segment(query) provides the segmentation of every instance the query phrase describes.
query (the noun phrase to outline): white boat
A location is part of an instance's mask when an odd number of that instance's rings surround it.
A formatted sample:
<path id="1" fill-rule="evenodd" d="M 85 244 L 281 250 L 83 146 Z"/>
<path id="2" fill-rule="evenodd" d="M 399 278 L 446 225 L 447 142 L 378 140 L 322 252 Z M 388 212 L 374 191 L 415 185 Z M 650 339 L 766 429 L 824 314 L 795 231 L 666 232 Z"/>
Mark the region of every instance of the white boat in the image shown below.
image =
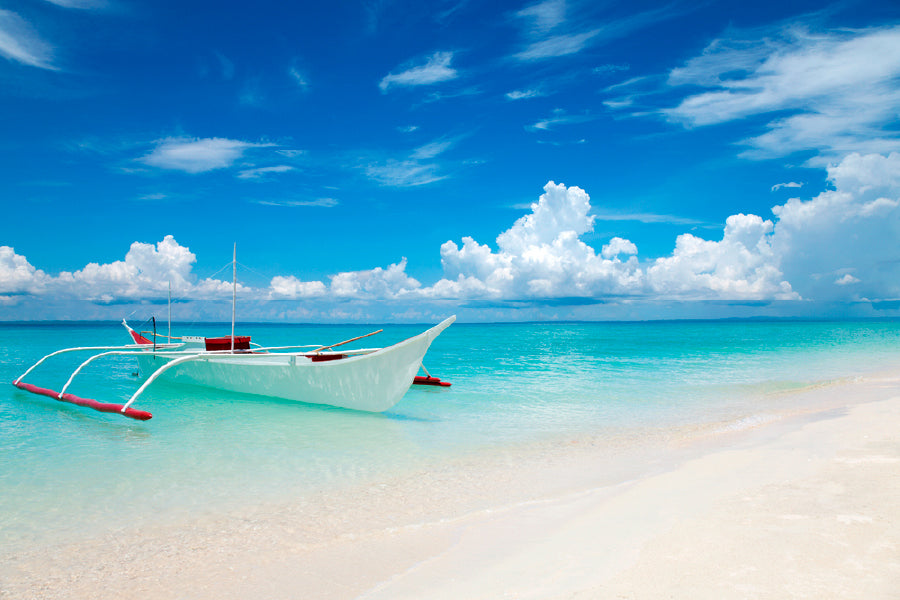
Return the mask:
<path id="1" fill-rule="evenodd" d="M 45 356 L 13 382 L 17 388 L 106 412 L 115 412 L 142 420 L 152 418 L 150 413 L 132 408 L 133 404 L 153 382 L 160 378 L 235 392 L 267 396 L 314 404 L 328 405 L 369 412 L 382 412 L 390 409 L 401 399 L 413 383 L 432 385 L 449 385 L 425 371 L 426 377 L 417 376 L 426 353 L 434 339 L 456 319 L 452 316 L 424 332 L 388 347 L 338 351 L 333 349 L 371 334 L 327 346 L 250 347 L 250 338 L 230 336 L 219 338 L 185 337 L 174 343 L 156 344 L 123 323 L 136 343 L 123 346 L 66 348 Z M 145 381 L 125 404 L 103 403 L 78 397 L 66 392 L 80 371 L 90 363 L 108 356 L 132 356 L 136 358 Z M 38 387 L 22 380 L 48 358 L 64 353 L 95 351 L 76 369 L 60 392 Z M 216 350 L 224 343 L 233 347 Z"/>
<path id="2" fill-rule="evenodd" d="M 364 411 L 383 412 L 393 407 L 413 384 L 446 386 L 450 384 L 430 375 L 421 362 L 434 339 L 456 319 L 452 316 L 418 335 L 387 347 L 340 351 L 335 348 L 380 332 L 375 332 L 326 346 L 316 345 L 268 347 L 251 347 L 250 336 L 234 336 L 234 291 L 231 335 L 217 338 L 189 336 L 177 338 L 171 337 L 171 317 L 168 336 L 154 332 L 136 332 L 123 320 L 134 344 L 119 346 L 65 348 L 43 357 L 12 383 L 20 389 L 105 412 L 118 412 L 131 418 L 146 420 L 152 417 L 149 412 L 132 408 L 133 404 L 153 382 L 160 378 L 235 392 L 253 394 Z M 79 397 L 66 392 L 80 371 L 93 361 L 110 356 L 132 356 L 136 358 L 145 381 L 125 404 L 105 403 Z M 59 392 L 24 382 L 24 378 L 47 359 L 64 353 L 95 351 L 76 369 Z M 426 376 L 416 375 L 421 368 Z M 166 343 L 156 343 L 161 337 Z M 236 273 L 233 286 L 236 292 Z"/>
<path id="3" fill-rule="evenodd" d="M 162 377 L 177 382 L 193 384 L 236 392 L 262 395 L 314 404 L 322 404 L 372 412 L 382 412 L 390 409 L 400 400 L 413 383 L 443 383 L 435 377 L 416 378 L 426 353 L 434 339 L 455 320 L 454 316 L 419 334 L 388 347 L 343 351 L 333 350 L 344 342 L 325 347 L 308 346 L 304 347 L 250 348 L 248 337 L 234 337 L 238 344 L 233 351 L 209 349 L 231 341 L 231 336 L 220 338 L 187 338 L 186 345 L 198 345 L 202 339 L 205 347 L 200 349 L 167 350 L 135 354 L 142 374 L 149 375 L 141 388 L 135 394 L 135 398 L 157 378 Z"/>

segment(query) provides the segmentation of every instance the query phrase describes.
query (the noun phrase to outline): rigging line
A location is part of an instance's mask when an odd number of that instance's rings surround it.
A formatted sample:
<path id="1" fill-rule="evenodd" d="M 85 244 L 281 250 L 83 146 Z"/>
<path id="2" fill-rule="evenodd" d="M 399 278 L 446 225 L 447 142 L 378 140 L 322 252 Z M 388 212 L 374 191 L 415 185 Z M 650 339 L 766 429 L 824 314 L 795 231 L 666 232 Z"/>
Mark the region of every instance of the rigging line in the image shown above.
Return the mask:
<path id="1" fill-rule="evenodd" d="M 211 280 L 228 268 L 232 267 L 235 263 L 257 274 L 265 279 L 266 276 L 252 268 L 235 261 L 230 261 L 214 272 L 202 279 L 205 280 Z M 176 303 L 180 301 L 190 302 L 196 300 L 196 298 L 184 295 L 173 295 L 171 300 Z M 198 323 L 195 316 L 195 319 L 188 324 L 186 329 L 190 329 Z M 197 284 L 188 284 L 190 288 Z M 129 316 L 138 310 L 136 308 Z M 148 318 L 144 323 L 151 321 Z M 198 280 L 200 277 L 198 274 Z"/>
<path id="2" fill-rule="evenodd" d="M 214 273 L 212 274 L 205 278 L 207 279 L 211 279 L 223 271 L 227 268 L 231 268 L 233 263 L 231 261 L 219 269 Z"/>
<path id="3" fill-rule="evenodd" d="M 213 273 L 204 278 L 204 280 L 211 280 L 214 278 L 226 269 L 233 266 L 233 261 L 230 261 Z M 195 314 L 195 318 L 189 323 L 185 329 L 189 332 L 198 322 Z M 193 301 L 198 299 L 185 296 L 180 296 L 175 299 L 182 299 L 186 301 Z"/>
<path id="4" fill-rule="evenodd" d="M 205 277 L 197 276 L 199 281 L 211 280 L 226 269 L 231 267 L 233 263 L 229 262 L 211 274 Z M 180 301 L 190 302 L 197 299 L 188 295 L 176 294 L 172 294 L 172 301 L 176 303 Z M 190 288 L 194 287 L 198 284 L 187 283 L 187 288 L 183 291 L 190 292 Z"/>
<path id="5" fill-rule="evenodd" d="M 265 280 L 267 279 L 271 279 L 271 278 L 264 274 L 251 267 L 244 264 L 237 260 L 237 264 L 243 268 L 248 270 L 259 276 Z"/>
<path id="6" fill-rule="evenodd" d="M 235 265 L 240 264 L 233 257 L 233 260 L 228 262 L 216 271 L 204 279 L 206 281 L 212 280 L 226 269 L 230 268 L 234 269 Z M 211 297 L 204 298 L 204 300 L 216 302 L 221 300 L 214 295 Z M 189 329 L 198 323 L 195 315 L 195 319 L 189 324 L 187 329 Z M 196 300 L 196 298 L 189 298 L 185 297 L 185 300 L 189 301 Z M 235 274 L 234 280 L 239 284 Z M 233 330 L 232 332 L 232 338 L 233 336 Z"/>
<path id="7" fill-rule="evenodd" d="M 181 301 L 188 302 L 196 301 L 196 298 L 186 295 L 182 295 L 172 295 L 168 301 L 177 303 Z M 226 269 L 232 266 L 234 261 L 230 261 L 213 273 L 204 278 L 204 280 L 210 280 L 214 278 Z M 198 322 L 195 314 L 194 319 L 184 328 L 187 330 L 191 330 Z M 151 317 L 142 322 L 138 327 L 140 331 L 153 319 L 153 315 Z M 129 318 L 140 309 L 136 308 L 127 315 L 125 319 Z M 191 287 L 194 287 L 196 284 L 187 283 L 188 287 L 184 292 L 189 292 Z M 199 274 L 197 279 L 200 279 Z"/>

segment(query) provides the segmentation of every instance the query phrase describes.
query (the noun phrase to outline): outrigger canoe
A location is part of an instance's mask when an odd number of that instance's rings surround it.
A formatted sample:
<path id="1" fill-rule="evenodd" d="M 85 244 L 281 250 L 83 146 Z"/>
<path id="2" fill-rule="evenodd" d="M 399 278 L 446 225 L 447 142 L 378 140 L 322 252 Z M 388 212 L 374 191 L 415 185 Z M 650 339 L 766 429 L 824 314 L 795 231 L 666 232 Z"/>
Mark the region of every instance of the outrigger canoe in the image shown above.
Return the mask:
<path id="1" fill-rule="evenodd" d="M 336 347 L 372 334 L 326 346 L 251 347 L 249 336 L 228 336 L 217 338 L 159 336 L 178 343 L 156 343 L 123 323 L 135 344 L 119 346 L 66 348 L 45 356 L 13 382 L 19 389 L 107 412 L 116 412 L 135 419 L 146 420 L 152 417 L 149 412 L 132 408 L 133 404 L 152 383 L 159 378 L 235 392 L 261 395 L 314 404 L 328 405 L 369 412 L 383 412 L 393 407 L 413 384 L 446 386 L 450 384 L 428 374 L 418 377 L 424 357 L 432 342 L 455 320 L 454 315 L 420 334 L 388 347 L 335 352 Z M 108 356 L 134 356 L 145 381 L 125 404 L 104 403 L 79 397 L 66 392 L 79 372 L 92 362 Z M 60 392 L 26 383 L 22 380 L 47 359 L 63 353 L 95 351 L 74 371 Z"/>

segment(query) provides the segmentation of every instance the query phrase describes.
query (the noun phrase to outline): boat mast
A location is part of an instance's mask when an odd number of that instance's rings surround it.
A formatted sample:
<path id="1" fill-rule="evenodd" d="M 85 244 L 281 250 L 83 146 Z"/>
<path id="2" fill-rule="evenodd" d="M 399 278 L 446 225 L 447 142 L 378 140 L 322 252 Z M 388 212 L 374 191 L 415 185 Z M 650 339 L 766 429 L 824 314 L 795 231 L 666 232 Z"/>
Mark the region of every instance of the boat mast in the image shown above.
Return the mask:
<path id="1" fill-rule="evenodd" d="M 168 285 L 168 342 L 166 343 L 171 343 L 171 284 L 171 280 L 169 280 Z"/>
<path id="2" fill-rule="evenodd" d="M 233 251 L 233 295 L 232 310 L 231 333 L 231 352 L 233 355 L 235 349 L 234 342 L 235 317 L 236 297 L 236 243 L 235 241 Z"/>

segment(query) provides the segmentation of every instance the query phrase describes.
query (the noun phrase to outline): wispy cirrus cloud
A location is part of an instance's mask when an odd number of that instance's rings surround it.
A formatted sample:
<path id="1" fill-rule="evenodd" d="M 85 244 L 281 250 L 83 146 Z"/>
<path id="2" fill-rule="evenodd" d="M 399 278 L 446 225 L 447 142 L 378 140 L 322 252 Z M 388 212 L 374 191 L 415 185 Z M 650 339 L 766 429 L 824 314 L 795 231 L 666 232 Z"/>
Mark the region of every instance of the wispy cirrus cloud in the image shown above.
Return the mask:
<path id="1" fill-rule="evenodd" d="M 412 152 L 411 157 L 416 160 L 425 160 L 433 158 L 443 153 L 451 148 L 456 144 L 457 140 L 453 139 L 439 139 L 421 146 L 417 148 Z"/>
<path id="2" fill-rule="evenodd" d="M 389 158 L 385 160 L 367 162 L 361 167 L 367 177 L 383 186 L 396 187 L 413 187 L 433 183 L 444 179 L 448 176 L 443 170 L 443 166 L 434 159 L 454 147 L 458 142 L 460 138 L 441 138 L 418 147 L 409 152 L 406 156 Z"/>
<path id="3" fill-rule="evenodd" d="M 602 65 L 598 67 L 571 67 L 564 70 L 549 71 L 543 71 L 544 75 L 538 80 L 531 78 L 527 86 L 507 92 L 504 97 L 510 101 L 524 100 L 533 98 L 546 97 L 558 94 L 571 87 L 583 84 L 588 77 L 603 77 L 609 74 L 628 69 L 628 66 Z"/>
<path id="4" fill-rule="evenodd" d="M 614 111 L 620 111 L 627 110 L 634 115 L 641 115 L 650 110 L 657 115 L 656 110 L 645 105 L 648 101 L 652 103 L 652 99 L 659 96 L 661 87 L 666 84 L 662 83 L 664 78 L 657 76 L 636 76 L 608 86 L 602 92 L 612 95 L 601 103 L 607 108 Z"/>
<path id="5" fill-rule="evenodd" d="M 277 166 L 260 167 L 256 168 L 244 169 L 237 174 L 237 177 L 243 179 L 259 179 L 270 175 L 289 172 L 295 170 L 295 167 L 288 165 L 275 165 Z"/>
<path id="6" fill-rule="evenodd" d="M 272 146 L 273 144 L 247 142 L 222 138 L 166 138 L 157 141 L 154 149 L 139 160 L 149 166 L 169 170 L 174 170 L 194 174 L 231 167 L 244 156 L 245 152 L 251 149 Z"/>
<path id="7" fill-rule="evenodd" d="M 54 48 L 40 37 L 31 24 L 16 13 L 11 11 L 0 9 L 0 55 L 9 60 L 28 66 L 49 70 L 59 70 L 54 63 Z"/>
<path id="8" fill-rule="evenodd" d="M 895 127 L 900 97 L 900 26 L 850 30 L 813 31 L 808 26 L 792 25 L 748 31 L 733 31 L 709 44 L 703 53 L 670 72 L 668 82 L 670 87 L 692 86 L 706 89 L 686 96 L 675 106 L 659 111 L 669 121 L 691 127 L 706 126 L 735 121 L 758 115 L 772 115 L 764 132 L 741 141 L 749 148 L 743 155 L 752 158 L 770 158 L 808 150 L 819 151 L 818 162 L 825 164 L 852 152 L 886 152 L 900 149 L 900 140 Z"/>
<path id="9" fill-rule="evenodd" d="M 545 0 L 545 1 L 534 4 L 520 10 L 515 13 L 516 17 L 526 22 L 530 34 L 534 36 L 542 36 L 560 25 L 565 21 L 566 5 L 565 0 Z"/>
<path id="10" fill-rule="evenodd" d="M 630 65 L 626 64 L 605 64 L 594 68 L 593 73 L 597 75 L 605 75 L 623 71 L 627 71 L 630 69 Z"/>
<path id="11" fill-rule="evenodd" d="M 539 97 L 546 95 L 545 93 L 538 89 L 526 89 L 524 90 L 516 90 L 506 93 L 505 96 L 507 99 L 512 101 L 525 99 Z"/>
<path id="12" fill-rule="evenodd" d="M 60 7 L 76 9 L 100 9 L 107 8 L 110 3 L 106 0 L 45 0 Z"/>
<path id="13" fill-rule="evenodd" d="M 291 79 L 300 89 L 305 90 L 309 89 L 310 84 L 309 79 L 305 72 L 295 65 L 291 65 L 288 69 L 288 73 Z"/>
<path id="14" fill-rule="evenodd" d="M 695 219 L 675 215 L 651 213 L 610 213 L 596 212 L 592 214 L 597 221 L 609 221 L 613 222 L 622 221 L 631 221 L 645 223 L 654 223 L 678 225 L 699 226 L 712 226 L 711 224 Z"/>
<path id="15" fill-rule="evenodd" d="M 562 125 L 581 123 L 593 120 L 595 117 L 585 114 L 579 115 L 567 114 L 564 109 L 557 108 L 553 111 L 552 115 L 533 124 L 526 127 L 527 130 L 534 131 L 546 131 Z"/>
<path id="16" fill-rule="evenodd" d="M 780 189 L 785 188 L 801 188 L 804 184 L 800 182 L 786 182 L 784 183 L 779 183 L 772 186 L 771 191 L 774 192 Z"/>
<path id="17" fill-rule="evenodd" d="M 149 193 L 138 196 L 137 199 L 143 201 L 155 201 L 164 200 L 168 198 L 168 194 L 162 193 L 156 192 L 158 193 Z"/>
<path id="18" fill-rule="evenodd" d="M 440 170 L 440 166 L 435 163 L 424 163 L 411 159 L 403 160 L 389 159 L 383 162 L 367 165 L 364 170 L 367 176 L 381 185 L 392 187 L 411 187 L 429 184 L 442 180 L 447 177 Z"/>
<path id="19" fill-rule="evenodd" d="M 613 18 L 600 14 L 593 5 L 583 6 L 570 10 L 565 0 L 546 0 L 516 12 L 513 17 L 520 24 L 524 24 L 523 31 L 528 41 L 524 48 L 512 56 L 515 60 L 530 62 L 576 54 L 589 47 L 623 37 L 637 30 L 680 14 L 673 6 L 665 6 L 623 17 Z M 593 28 L 589 25 L 593 23 L 598 23 Z"/>
<path id="20" fill-rule="evenodd" d="M 218 70 L 223 79 L 231 81 L 233 79 L 235 74 L 235 66 L 232 60 L 220 52 L 214 52 L 218 65 Z"/>
<path id="21" fill-rule="evenodd" d="M 287 200 L 283 199 L 275 200 L 261 200 L 253 201 L 257 204 L 269 206 L 296 207 L 319 207 L 328 208 L 337 206 L 340 202 L 334 198 L 327 197 L 323 198 L 318 198 L 310 200 Z"/>
<path id="22" fill-rule="evenodd" d="M 520 61 L 532 61 L 549 58 L 560 57 L 578 53 L 582 50 L 595 38 L 601 33 L 600 29 L 585 32 L 561 34 L 549 37 L 532 43 L 524 50 L 513 55 Z"/>
<path id="23" fill-rule="evenodd" d="M 459 75 L 456 69 L 450 66 L 455 53 L 448 51 L 438 51 L 429 56 L 424 64 L 414 65 L 396 73 L 392 72 L 387 75 L 380 81 L 379 87 L 383 93 L 394 87 L 408 87 L 428 85 L 456 79 Z"/>

